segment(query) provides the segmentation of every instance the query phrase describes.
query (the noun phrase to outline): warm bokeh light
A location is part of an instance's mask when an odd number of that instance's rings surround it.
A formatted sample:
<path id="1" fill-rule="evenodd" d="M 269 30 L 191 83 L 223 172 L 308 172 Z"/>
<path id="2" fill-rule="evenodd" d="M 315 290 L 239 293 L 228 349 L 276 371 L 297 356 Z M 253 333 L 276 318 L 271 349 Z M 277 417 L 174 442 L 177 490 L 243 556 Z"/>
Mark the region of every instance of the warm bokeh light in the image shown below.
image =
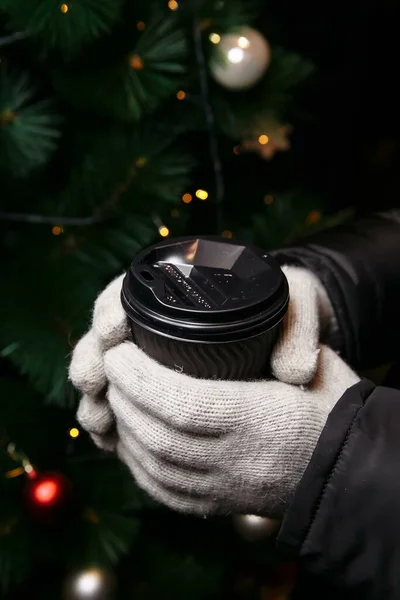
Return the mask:
<path id="1" fill-rule="evenodd" d="M 136 162 L 136 166 L 139 168 L 140 168 L 144 167 L 147 163 L 147 158 L 145 157 L 139 157 Z"/>
<path id="2" fill-rule="evenodd" d="M 222 235 L 222 237 L 230 239 L 233 236 L 232 231 L 228 230 L 224 230 L 221 235 Z"/>
<path id="3" fill-rule="evenodd" d="M 34 489 L 33 494 L 34 498 L 37 503 L 42 505 L 51 504 L 56 500 L 60 493 L 60 489 L 59 484 L 55 481 L 51 479 L 45 479 L 39 483 Z"/>
<path id="4" fill-rule="evenodd" d="M 204 190 L 200 189 L 199 188 L 196 192 L 196 197 L 200 199 L 201 200 L 206 200 L 208 197 L 208 192 Z"/>
<path id="5" fill-rule="evenodd" d="M 24 467 L 18 467 L 16 468 L 6 472 L 4 475 L 5 478 L 11 479 L 19 476 L 25 473 L 25 471 Z"/>
<path id="6" fill-rule="evenodd" d="M 158 230 L 161 237 L 167 237 L 169 234 L 169 230 L 165 225 L 161 225 Z"/>
<path id="7" fill-rule="evenodd" d="M 52 234 L 56 236 L 60 235 L 63 231 L 63 228 L 61 226 L 55 225 L 57 226 L 53 226 L 52 230 Z"/>
<path id="8" fill-rule="evenodd" d="M 317 223 L 321 220 L 322 216 L 322 213 L 318 210 L 313 210 L 308 214 L 307 219 L 306 221 L 308 225 L 316 224 Z"/>
<path id="9" fill-rule="evenodd" d="M 70 429 L 69 434 L 71 438 L 77 438 L 80 434 L 79 429 L 74 427 Z"/>
<path id="10" fill-rule="evenodd" d="M 235 48 L 232 48 L 228 51 L 227 56 L 228 60 L 233 64 L 238 64 L 242 61 L 244 57 L 244 53 L 242 49 L 237 47 L 233 47 Z"/>
<path id="11" fill-rule="evenodd" d="M 221 38 L 221 36 L 217 33 L 212 33 L 209 35 L 209 39 L 213 44 L 217 44 L 220 42 Z"/>
<path id="12" fill-rule="evenodd" d="M 144 66 L 143 63 L 142 59 L 137 54 L 133 54 L 135 55 L 130 56 L 129 61 L 130 66 L 136 70 L 142 70 Z"/>
<path id="13" fill-rule="evenodd" d="M 192 200 L 192 195 L 189 193 L 185 193 L 184 195 L 183 193 L 182 199 L 184 203 L 189 204 Z"/>
<path id="14" fill-rule="evenodd" d="M 102 594 L 104 597 L 104 577 L 99 569 L 91 569 L 87 571 L 79 574 L 76 580 L 75 587 L 80 598 L 91 598 L 100 597 Z"/>
<path id="15" fill-rule="evenodd" d="M 65 14 L 66 13 L 68 12 L 69 8 L 67 4 L 63 3 L 64 4 L 61 4 L 60 8 L 61 12 Z"/>
<path id="16" fill-rule="evenodd" d="M 138 21 L 137 24 L 137 29 L 140 31 L 144 31 L 146 26 L 145 27 L 145 23 L 142 21 Z"/>
<path id="17" fill-rule="evenodd" d="M 178 218 L 180 213 L 179 214 L 179 210 L 175 209 L 172 209 L 170 215 L 174 218 Z"/>
<path id="18" fill-rule="evenodd" d="M 238 145 L 234 146 L 233 151 L 233 152 L 235 155 L 239 155 L 240 153 L 240 147 L 241 146 Z"/>
<path id="19" fill-rule="evenodd" d="M 174 10 L 178 9 L 179 6 L 177 1 L 175 0 L 169 0 L 168 3 L 168 7 L 169 9 L 174 11 Z"/>
<path id="20" fill-rule="evenodd" d="M 269 194 L 268 194 L 264 196 L 264 203 L 267 205 L 269 205 L 273 203 L 274 199 L 273 195 Z"/>
<path id="21" fill-rule="evenodd" d="M 238 46 L 243 49 L 245 49 L 249 47 L 250 46 L 250 42 L 249 41 L 246 37 L 242 36 L 238 38 Z"/>
<path id="22" fill-rule="evenodd" d="M 180 100 L 184 100 L 186 98 L 186 94 L 183 90 L 179 90 L 176 95 L 177 99 Z"/>
<path id="23" fill-rule="evenodd" d="M 258 137 L 258 141 L 261 145 L 265 145 L 268 144 L 269 140 L 269 137 L 267 135 L 263 134 Z"/>

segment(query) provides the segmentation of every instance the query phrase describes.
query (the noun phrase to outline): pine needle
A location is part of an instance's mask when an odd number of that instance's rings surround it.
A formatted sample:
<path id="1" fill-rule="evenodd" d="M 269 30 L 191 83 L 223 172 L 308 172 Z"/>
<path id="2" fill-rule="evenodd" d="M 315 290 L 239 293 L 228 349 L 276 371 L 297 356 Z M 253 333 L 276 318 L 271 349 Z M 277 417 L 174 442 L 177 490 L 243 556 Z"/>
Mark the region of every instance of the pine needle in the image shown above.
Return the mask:
<path id="1" fill-rule="evenodd" d="M 57 126 L 61 120 L 54 114 L 50 101 L 34 101 L 35 89 L 31 86 L 27 73 L 21 72 L 9 71 L 5 63 L 0 66 L 0 168 L 16 176 L 24 176 L 34 169 L 46 163 L 57 146 L 57 140 L 60 134 Z"/>
<path id="2" fill-rule="evenodd" d="M 35 38 L 39 39 L 44 48 L 48 50 L 57 49 L 61 50 L 66 57 L 70 58 L 72 53 L 76 52 L 82 45 L 92 41 L 107 33 L 118 20 L 121 14 L 122 0 L 67 0 L 63 3 L 52 0 L 30 0 L 28 8 L 26 0 L 12 0 L 12 2 L 6 1 L 5 9 L 8 13 L 10 18 L 10 26 L 14 29 L 22 29 L 30 34 Z"/>

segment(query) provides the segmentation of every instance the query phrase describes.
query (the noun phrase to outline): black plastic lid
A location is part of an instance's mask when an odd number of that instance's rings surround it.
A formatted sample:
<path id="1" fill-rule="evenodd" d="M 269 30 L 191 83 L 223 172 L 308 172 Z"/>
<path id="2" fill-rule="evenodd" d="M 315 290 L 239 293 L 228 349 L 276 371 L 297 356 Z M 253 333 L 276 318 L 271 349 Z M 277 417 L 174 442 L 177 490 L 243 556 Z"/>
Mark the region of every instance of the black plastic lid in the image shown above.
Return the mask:
<path id="1" fill-rule="evenodd" d="M 234 341 L 250 338 L 270 329 L 279 323 L 286 311 L 289 297 L 287 280 L 274 258 L 264 251 L 249 245 L 244 245 L 217 237 L 188 237 L 163 241 L 144 250 L 135 257 L 124 279 L 121 298 L 124 309 L 131 320 L 146 329 L 170 338 L 207 343 Z"/>

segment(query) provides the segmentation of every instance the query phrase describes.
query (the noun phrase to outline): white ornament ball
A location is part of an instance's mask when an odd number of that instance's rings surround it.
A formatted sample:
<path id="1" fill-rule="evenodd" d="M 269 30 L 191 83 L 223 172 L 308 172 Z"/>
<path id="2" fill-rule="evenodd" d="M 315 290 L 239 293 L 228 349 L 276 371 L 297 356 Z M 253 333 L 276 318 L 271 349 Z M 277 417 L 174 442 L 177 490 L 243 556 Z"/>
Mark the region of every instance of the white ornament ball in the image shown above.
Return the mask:
<path id="1" fill-rule="evenodd" d="M 241 90 L 254 86 L 262 77 L 266 71 L 271 61 L 271 50 L 268 42 L 262 34 L 251 28 L 243 28 L 239 33 L 226 34 L 216 38 L 218 41 L 215 54 L 212 59 L 210 65 L 211 71 L 215 80 L 227 89 L 236 90 Z"/>
<path id="2" fill-rule="evenodd" d="M 255 542 L 267 538 L 275 537 L 280 527 L 280 521 L 256 515 L 245 514 L 234 515 L 233 520 L 234 526 L 237 532 L 246 540 Z"/>
<path id="3" fill-rule="evenodd" d="M 65 580 L 63 588 L 63 600 L 114 600 L 116 592 L 116 579 L 114 574 L 110 571 L 98 568 L 90 568 L 84 570 L 71 573 Z"/>

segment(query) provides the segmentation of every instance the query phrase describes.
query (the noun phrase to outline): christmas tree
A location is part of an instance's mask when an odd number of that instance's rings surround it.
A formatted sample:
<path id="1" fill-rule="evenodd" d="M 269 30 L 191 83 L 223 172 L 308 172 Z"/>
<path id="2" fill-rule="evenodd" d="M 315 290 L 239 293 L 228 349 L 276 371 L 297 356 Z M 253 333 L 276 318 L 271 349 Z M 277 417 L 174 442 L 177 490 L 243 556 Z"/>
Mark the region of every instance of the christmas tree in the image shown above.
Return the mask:
<path id="1" fill-rule="evenodd" d="M 316 76 L 314 64 L 285 46 L 285 34 L 273 5 L 243 0 L 66 0 L 0 0 L 0 160 L 2 279 L 0 342 L 1 360 L 0 451 L 0 587 L 5 598 L 30 597 L 34 593 L 41 598 L 248 598 L 261 591 L 267 599 L 274 559 L 269 523 L 250 516 L 202 521 L 177 515 L 156 504 L 138 489 L 123 464 L 97 450 L 75 421 L 77 397 L 67 379 L 67 367 L 73 346 L 89 325 L 91 308 L 98 292 L 115 276 L 125 271 L 136 251 L 162 237 L 190 234 L 215 234 L 251 241 L 265 248 L 275 247 L 343 219 L 347 213 L 323 218 L 324 198 L 305 186 L 290 152 L 292 127 L 305 131 L 312 116 L 304 100 L 304 90 Z M 290 582 L 292 572 L 286 567 L 283 579 Z"/>

